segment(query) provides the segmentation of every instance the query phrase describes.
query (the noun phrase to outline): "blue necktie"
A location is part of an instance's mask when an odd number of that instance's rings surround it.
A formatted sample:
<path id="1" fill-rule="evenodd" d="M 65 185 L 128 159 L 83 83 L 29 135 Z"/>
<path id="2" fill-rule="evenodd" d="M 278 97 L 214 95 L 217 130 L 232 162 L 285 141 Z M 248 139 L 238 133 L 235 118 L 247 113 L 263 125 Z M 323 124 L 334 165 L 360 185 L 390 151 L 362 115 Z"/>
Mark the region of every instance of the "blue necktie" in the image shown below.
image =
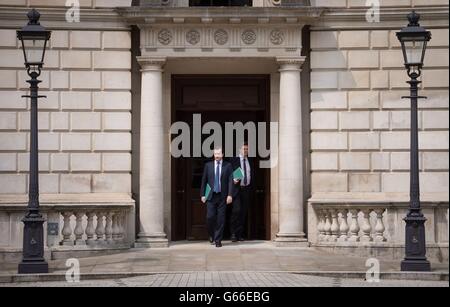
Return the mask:
<path id="1" fill-rule="evenodd" d="M 220 162 L 217 162 L 215 177 L 214 186 L 214 191 L 215 193 L 219 193 L 221 192 L 220 185 Z"/>

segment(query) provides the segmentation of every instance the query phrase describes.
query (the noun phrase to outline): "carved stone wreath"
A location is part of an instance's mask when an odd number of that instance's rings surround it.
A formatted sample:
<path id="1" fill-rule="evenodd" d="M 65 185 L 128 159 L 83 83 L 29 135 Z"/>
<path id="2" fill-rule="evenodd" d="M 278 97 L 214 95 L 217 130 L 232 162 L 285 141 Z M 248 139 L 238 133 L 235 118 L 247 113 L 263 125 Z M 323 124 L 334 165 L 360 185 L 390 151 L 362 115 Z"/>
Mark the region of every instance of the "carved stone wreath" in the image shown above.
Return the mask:
<path id="1" fill-rule="evenodd" d="M 253 30 L 245 30 L 242 34 L 242 40 L 245 44 L 250 45 L 254 44 L 256 42 L 257 36 L 255 31 Z"/>
<path id="2" fill-rule="evenodd" d="M 199 43 L 200 41 L 200 35 L 199 31 L 195 30 L 191 30 L 186 33 L 186 38 L 187 42 L 191 44 L 191 45 L 195 45 Z"/>
<path id="3" fill-rule="evenodd" d="M 276 29 L 272 31 L 270 35 L 270 39 L 272 43 L 272 44 L 277 45 L 281 45 L 284 41 L 284 33 L 281 31 L 277 29 Z"/>
<path id="4" fill-rule="evenodd" d="M 217 44 L 220 45 L 225 45 L 228 41 L 229 37 L 227 31 L 223 30 L 224 29 L 220 29 L 216 31 L 215 31 L 214 35 L 214 39 Z"/>
<path id="5" fill-rule="evenodd" d="M 170 44 L 172 40 L 172 33 L 170 30 L 166 29 L 162 29 L 159 33 L 158 35 L 158 39 L 161 44 L 166 45 Z"/>

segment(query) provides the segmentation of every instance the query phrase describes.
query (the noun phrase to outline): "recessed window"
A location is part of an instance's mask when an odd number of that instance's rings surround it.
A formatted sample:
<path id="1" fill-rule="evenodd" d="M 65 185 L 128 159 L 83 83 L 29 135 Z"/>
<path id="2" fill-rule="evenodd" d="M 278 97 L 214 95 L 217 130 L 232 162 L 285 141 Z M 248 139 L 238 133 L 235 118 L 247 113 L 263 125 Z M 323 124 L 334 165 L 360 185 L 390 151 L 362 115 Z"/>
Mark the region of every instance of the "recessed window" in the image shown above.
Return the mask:
<path id="1" fill-rule="evenodd" d="M 252 6 L 252 4 L 253 0 L 190 0 L 189 2 L 189 6 Z"/>

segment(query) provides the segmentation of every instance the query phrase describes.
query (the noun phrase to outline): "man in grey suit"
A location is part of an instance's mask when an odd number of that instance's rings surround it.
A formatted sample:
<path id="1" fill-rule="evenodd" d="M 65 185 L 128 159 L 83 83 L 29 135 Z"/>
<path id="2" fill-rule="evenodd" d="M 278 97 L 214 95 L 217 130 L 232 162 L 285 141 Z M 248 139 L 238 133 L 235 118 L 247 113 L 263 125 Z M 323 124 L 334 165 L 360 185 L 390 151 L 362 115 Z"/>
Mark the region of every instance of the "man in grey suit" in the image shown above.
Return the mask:
<path id="1" fill-rule="evenodd" d="M 206 163 L 202 179 L 201 190 L 201 202 L 207 205 L 207 225 L 211 244 L 215 243 L 216 247 L 222 247 L 222 242 L 225 225 L 226 206 L 232 204 L 233 200 L 232 196 L 233 192 L 233 170 L 230 163 L 223 161 L 224 154 L 222 148 L 218 148 L 214 150 L 214 161 Z M 207 189 L 208 184 L 212 190 L 206 198 L 205 195 Z"/>

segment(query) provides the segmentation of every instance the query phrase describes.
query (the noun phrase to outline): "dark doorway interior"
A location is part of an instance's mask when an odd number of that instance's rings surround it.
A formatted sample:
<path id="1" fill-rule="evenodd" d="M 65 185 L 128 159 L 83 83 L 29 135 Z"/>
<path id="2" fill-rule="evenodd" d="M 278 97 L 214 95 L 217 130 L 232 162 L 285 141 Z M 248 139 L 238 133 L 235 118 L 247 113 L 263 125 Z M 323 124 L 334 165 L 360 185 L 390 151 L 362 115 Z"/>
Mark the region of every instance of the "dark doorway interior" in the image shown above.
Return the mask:
<path id="1" fill-rule="evenodd" d="M 174 75 L 172 79 L 172 122 L 181 121 L 188 123 L 192 129 L 194 114 L 200 114 L 202 118 L 202 124 L 212 121 L 219 123 L 224 131 L 225 122 L 269 122 L 270 114 L 269 106 L 270 88 L 270 76 L 262 75 L 207 75 Z M 208 238 L 206 226 L 206 206 L 200 203 L 200 186 L 204 163 L 212 159 L 203 156 L 192 158 L 172 158 L 172 240 L 204 240 Z M 258 169 L 259 157 L 257 157 L 254 162 L 257 175 L 255 179 L 256 187 L 252 203 L 249 209 L 246 238 L 250 240 L 270 240 L 270 169 Z M 227 225 L 225 235 L 229 237 L 229 229 L 230 205 L 227 215 Z M 205 135 L 202 140 L 209 136 Z"/>

